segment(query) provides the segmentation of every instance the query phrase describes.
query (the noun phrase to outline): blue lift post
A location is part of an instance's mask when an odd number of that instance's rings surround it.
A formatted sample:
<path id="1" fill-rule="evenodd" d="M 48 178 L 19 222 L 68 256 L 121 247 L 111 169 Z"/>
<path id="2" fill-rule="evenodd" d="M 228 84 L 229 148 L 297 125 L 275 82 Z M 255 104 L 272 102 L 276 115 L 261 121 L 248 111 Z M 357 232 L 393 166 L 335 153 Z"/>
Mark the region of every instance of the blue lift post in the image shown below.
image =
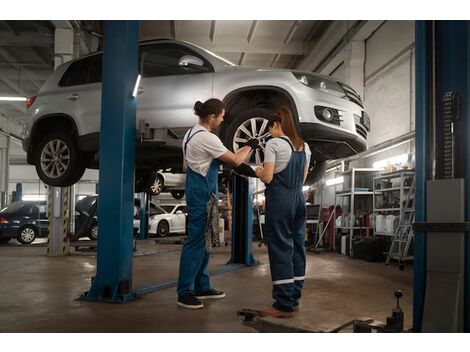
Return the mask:
<path id="1" fill-rule="evenodd" d="M 470 128 L 468 106 L 470 95 L 470 23 L 466 21 L 416 21 L 416 221 L 418 225 L 424 224 L 426 230 L 415 231 L 414 293 L 413 328 L 415 332 L 470 332 L 470 243 L 467 230 L 470 220 L 470 161 L 467 157 L 470 137 Z M 447 176 L 445 168 L 449 165 L 444 154 L 444 114 L 453 118 L 452 136 L 455 140 L 452 150 L 452 177 Z M 444 108 L 443 97 L 451 92 L 457 97 L 452 100 L 452 106 Z M 433 223 L 447 224 L 440 229 L 432 228 Z M 437 160 L 434 173 L 432 161 Z"/>
<path id="2" fill-rule="evenodd" d="M 138 72 L 138 40 L 139 30 L 138 21 L 105 21 L 104 30 L 104 43 L 102 93 L 102 109 L 100 143 L 99 235 L 97 257 L 97 270 L 90 289 L 82 295 L 80 299 L 117 303 L 129 301 L 137 296 L 132 290 L 133 252 L 133 231 L 134 187 L 136 112 L 136 101 L 132 96 Z"/>
<path id="3" fill-rule="evenodd" d="M 253 209 L 252 198 L 251 179 L 246 177 L 239 176 L 234 174 L 232 177 L 233 192 L 232 205 L 232 233 L 231 237 L 232 245 L 231 260 L 227 263 L 236 263 L 243 264 L 247 266 L 251 266 L 259 263 L 254 257 L 252 251 Z"/>
<path id="4" fill-rule="evenodd" d="M 149 210 L 149 206 L 150 198 L 148 193 L 146 192 L 142 192 L 140 198 L 140 232 L 139 239 L 143 240 L 148 238 L 148 230 Z"/>

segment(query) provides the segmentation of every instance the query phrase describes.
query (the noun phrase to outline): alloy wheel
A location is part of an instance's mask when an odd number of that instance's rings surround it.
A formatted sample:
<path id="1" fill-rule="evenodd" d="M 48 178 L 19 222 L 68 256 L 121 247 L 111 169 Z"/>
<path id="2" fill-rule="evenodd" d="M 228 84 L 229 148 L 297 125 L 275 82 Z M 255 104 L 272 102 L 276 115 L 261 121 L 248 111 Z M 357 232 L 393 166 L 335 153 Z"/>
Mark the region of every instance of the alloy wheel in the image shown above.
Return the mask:
<path id="1" fill-rule="evenodd" d="M 151 192 L 154 194 L 158 194 L 162 192 L 162 190 L 163 186 L 161 181 L 159 177 L 156 177 L 150 188 Z"/>
<path id="2" fill-rule="evenodd" d="M 243 122 L 236 130 L 234 135 L 233 144 L 233 150 L 236 151 L 243 147 L 245 143 L 249 140 L 254 138 L 258 139 L 260 143 L 260 147 L 255 152 L 251 152 L 248 159 L 250 164 L 255 164 L 261 166 L 264 159 L 264 152 L 267 141 L 271 135 L 268 130 L 267 127 L 269 121 L 262 117 L 253 117 Z"/>
<path id="3" fill-rule="evenodd" d="M 50 178 L 58 178 L 66 172 L 70 165 L 70 151 L 66 143 L 61 140 L 57 139 L 53 139 L 45 145 L 41 152 L 40 158 L 41 168 L 45 175 Z"/>

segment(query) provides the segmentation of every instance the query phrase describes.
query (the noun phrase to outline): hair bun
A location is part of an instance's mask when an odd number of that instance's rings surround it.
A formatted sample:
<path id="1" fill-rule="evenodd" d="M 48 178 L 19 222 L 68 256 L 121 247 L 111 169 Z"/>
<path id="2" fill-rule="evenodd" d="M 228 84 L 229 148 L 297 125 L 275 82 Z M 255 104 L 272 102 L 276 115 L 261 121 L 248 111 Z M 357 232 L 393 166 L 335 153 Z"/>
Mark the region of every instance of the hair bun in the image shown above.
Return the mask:
<path id="1" fill-rule="evenodd" d="M 202 116 L 204 104 L 200 101 L 197 101 L 194 106 L 194 110 L 196 114 L 196 115 L 201 116 Z"/>

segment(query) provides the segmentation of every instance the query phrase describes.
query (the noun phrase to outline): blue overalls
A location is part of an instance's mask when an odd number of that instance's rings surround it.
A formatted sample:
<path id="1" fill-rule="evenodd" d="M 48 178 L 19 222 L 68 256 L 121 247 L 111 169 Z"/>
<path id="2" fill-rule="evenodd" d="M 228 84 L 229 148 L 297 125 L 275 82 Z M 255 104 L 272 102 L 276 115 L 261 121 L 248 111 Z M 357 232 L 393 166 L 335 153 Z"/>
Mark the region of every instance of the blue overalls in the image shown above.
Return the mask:
<path id="1" fill-rule="evenodd" d="M 206 230 L 208 219 L 208 203 L 215 198 L 215 206 L 217 206 L 218 188 L 218 161 L 214 159 L 205 177 L 200 174 L 195 172 L 188 166 L 185 186 L 188 214 L 188 225 L 187 229 L 188 233 L 187 239 L 184 243 L 181 256 L 177 289 L 178 298 L 185 293 L 190 292 L 196 294 L 208 291 L 211 288 L 208 269 L 209 252 L 207 248 L 206 237 Z M 189 141 L 198 133 L 207 131 L 200 130 L 191 135 L 192 129 L 190 129 L 184 148 L 185 156 Z"/>
<path id="2" fill-rule="evenodd" d="M 306 158 L 305 151 L 296 151 L 288 139 L 280 137 L 290 144 L 292 151 L 291 158 L 285 170 L 274 174 L 271 183 L 266 186 L 266 222 L 267 242 L 273 286 L 272 296 L 275 300 L 274 307 L 280 310 L 290 312 L 299 302 L 304 281 L 306 257 L 305 252 L 305 246 L 306 206 L 304 196 L 302 191 Z"/>

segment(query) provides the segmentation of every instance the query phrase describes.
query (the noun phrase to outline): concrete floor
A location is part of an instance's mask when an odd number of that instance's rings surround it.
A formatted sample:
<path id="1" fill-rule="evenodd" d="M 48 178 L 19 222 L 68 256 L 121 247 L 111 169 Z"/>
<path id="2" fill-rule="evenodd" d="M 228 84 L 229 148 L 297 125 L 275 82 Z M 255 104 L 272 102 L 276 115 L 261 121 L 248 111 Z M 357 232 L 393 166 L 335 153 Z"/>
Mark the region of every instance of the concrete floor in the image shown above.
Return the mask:
<path id="1" fill-rule="evenodd" d="M 212 277 L 212 286 L 228 293 L 225 299 L 205 303 L 204 310 L 192 311 L 176 306 L 175 286 L 143 295 L 140 299 L 124 304 L 111 304 L 78 301 L 79 295 L 90 287 L 90 279 L 95 274 L 96 256 L 91 252 L 76 252 L 72 249 L 72 255 L 64 257 L 46 257 L 44 245 L 21 246 L 10 243 L 0 246 L 0 332 L 255 332 L 251 328 L 243 326 L 240 318 L 236 316 L 236 311 L 243 308 L 260 309 L 267 307 L 272 303 L 270 274 L 266 247 L 254 247 L 255 255 L 262 263 L 253 267 L 246 267 Z M 317 254 L 307 253 L 307 271 L 300 312 L 287 324 L 315 330 L 329 330 L 355 318 L 368 317 L 383 321 L 389 316 L 395 303 L 392 292 L 399 287 L 405 293 L 401 304 L 405 313 L 405 325 L 410 328 L 412 320 L 412 271 L 410 265 L 403 271 L 399 271 L 396 266 L 386 266 L 382 263 L 372 263 L 349 259 L 338 254 L 328 253 Z M 134 289 L 176 280 L 181 245 L 157 244 L 152 240 L 138 242 L 134 265 Z M 230 247 L 214 247 L 209 269 L 214 272 L 224 267 L 230 256 Z"/>

